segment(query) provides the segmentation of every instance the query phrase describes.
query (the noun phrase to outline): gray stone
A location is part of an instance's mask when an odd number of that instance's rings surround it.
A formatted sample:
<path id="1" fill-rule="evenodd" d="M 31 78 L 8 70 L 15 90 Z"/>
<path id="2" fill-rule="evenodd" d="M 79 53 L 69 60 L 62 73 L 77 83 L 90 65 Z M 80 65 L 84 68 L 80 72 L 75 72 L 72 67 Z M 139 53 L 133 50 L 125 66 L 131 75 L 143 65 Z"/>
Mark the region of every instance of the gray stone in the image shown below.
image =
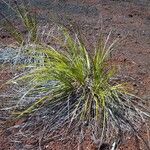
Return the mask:
<path id="1" fill-rule="evenodd" d="M 19 53 L 20 50 L 16 48 L 8 47 L 3 47 L 1 48 L 0 49 L 0 64 L 7 63 L 13 64 L 16 63 L 24 63 L 26 59 L 26 57 L 25 57 L 20 54 Z"/>
<path id="2" fill-rule="evenodd" d="M 9 62 L 13 62 L 15 59 L 16 54 L 17 56 L 17 50 L 13 49 L 15 48 L 3 47 L 5 48 L 0 48 L 0 63 Z"/>

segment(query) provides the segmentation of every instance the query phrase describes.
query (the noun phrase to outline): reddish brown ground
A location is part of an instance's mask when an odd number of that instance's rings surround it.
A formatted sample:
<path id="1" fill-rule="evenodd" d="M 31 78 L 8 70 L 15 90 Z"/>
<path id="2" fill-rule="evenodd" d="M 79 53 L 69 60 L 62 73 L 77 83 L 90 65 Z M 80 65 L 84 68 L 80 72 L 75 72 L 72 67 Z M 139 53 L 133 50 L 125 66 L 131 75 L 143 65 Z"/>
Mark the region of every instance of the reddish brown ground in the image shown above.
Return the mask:
<path id="1" fill-rule="evenodd" d="M 94 37 L 95 37 L 100 29 L 100 22 L 98 22 L 102 17 L 103 23 L 103 32 L 106 36 L 111 29 L 113 29 L 112 36 L 113 39 L 119 36 L 119 37 L 124 39 L 119 45 L 116 49 L 115 54 L 111 62 L 112 64 L 116 64 L 120 70 L 120 75 L 127 76 L 131 77 L 128 82 L 130 82 L 133 89 L 134 89 L 134 93 L 142 97 L 147 100 L 147 105 L 150 105 L 150 7 L 147 5 L 140 5 L 135 2 L 131 1 L 103 0 L 104 1 L 96 0 L 75 0 L 77 1 L 70 0 L 68 1 L 66 0 L 67 3 L 74 4 L 78 1 L 78 5 L 87 5 L 85 4 L 91 5 L 98 9 L 99 16 L 88 16 L 81 14 L 72 14 L 70 18 L 77 21 L 84 34 L 86 34 L 89 45 L 95 41 Z M 73 150 L 73 146 L 77 143 L 72 140 L 66 143 L 68 144 L 57 141 L 53 141 L 49 143 L 45 144 L 45 150 Z M 7 138 L 10 133 L 8 133 L 0 127 L 0 150 L 17 150 L 13 146 L 9 138 Z M 134 138 L 128 139 L 127 135 L 127 140 L 121 145 L 120 150 L 138 150 L 135 143 Z M 97 149 L 88 137 L 83 143 L 81 147 L 82 150 L 95 150 Z M 11 77 L 11 71 L 3 69 L 3 71 L 0 71 L 0 84 L 5 83 L 3 82 Z M 12 39 L 6 35 L 1 35 L 0 42 L 1 43 L 10 45 L 13 41 Z M 49 11 L 42 9 L 34 9 L 40 13 L 46 13 Z M 147 139 L 146 133 L 142 132 L 142 135 Z M 0 121 L 0 125 L 4 126 L 2 121 Z M 143 146 L 140 150 L 146 150 Z M 2 91 L 6 90 L 4 87 Z M 9 126 L 9 123 L 6 124 Z"/>

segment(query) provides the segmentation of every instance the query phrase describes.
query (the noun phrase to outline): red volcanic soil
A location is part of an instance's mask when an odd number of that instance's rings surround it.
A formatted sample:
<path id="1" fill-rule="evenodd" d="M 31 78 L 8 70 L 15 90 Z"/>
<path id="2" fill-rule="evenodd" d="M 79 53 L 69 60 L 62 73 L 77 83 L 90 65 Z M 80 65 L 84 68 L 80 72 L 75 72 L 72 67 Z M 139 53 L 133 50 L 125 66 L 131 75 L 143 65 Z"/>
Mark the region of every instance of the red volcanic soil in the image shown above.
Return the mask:
<path id="1" fill-rule="evenodd" d="M 117 46 L 110 63 L 117 65 L 119 69 L 119 76 L 128 76 L 127 82 L 131 83 L 132 88 L 134 93 L 140 96 L 146 100 L 149 107 L 150 105 L 150 2 L 146 0 L 142 2 L 134 0 L 133 1 L 129 0 L 126 1 L 124 0 L 71 0 L 57 0 L 53 1 L 55 7 L 53 9 L 52 7 L 48 9 L 49 6 L 45 5 L 43 7 L 44 1 L 46 5 L 47 0 L 41 0 L 41 5 L 35 5 L 34 10 L 47 20 L 46 17 L 58 13 L 60 17 L 56 18 L 59 19 L 63 16 L 62 21 L 60 20 L 58 21 L 68 24 L 69 21 L 73 21 L 77 22 L 84 35 L 86 36 L 90 48 L 92 48 L 91 44 L 95 42 L 95 38 L 98 34 L 102 24 L 103 28 L 102 31 L 106 37 L 112 28 L 113 29 L 110 41 L 118 37 L 122 40 Z M 0 119 L 0 150 L 25 150 L 21 148 L 14 147 L 14 146 L 10 138 L 9 139 L 11 133 L 6 130 L 5 129 L 13 124 L 19 124 L 19 122 L 15 123 L 2 121 Z M 60 141 L 52 141 L 45 144 L 43 150 L 76 150 L 78 149 L 76 140 L 70 139 L 71 140 L 65 143 Z M 126 138 L 118 150 L 138 150 L 136 140 L 132 137 L 126 136 Z M 80 143 L 80 150 L 97 150 L 96 145 L 92 142 L 88 136 L 87 137 L 81 145 Z M 10 69 L 1 68 L 0 75 L 0 85 L 13 76 Z M 0 34 L 0 43 L 5 45 L 9 45 L 13 43 L 13 39 L 6 34 Z M 147 138 L 146 133 L 141 128 L 141 134 L 146 140 Z M 145 146 L 141 146 L 140 150 L 146 150 Z M 0 90 L 1 92 L 8 89 L 6 87 Z M 35 143 L 31 141 L 25 141 L 25 143 L 31 143 Z M 64 6 L 64 12 L 62 12 L 63 8 L 60 7 Z M 75 13 L 74 9 L 78 11 L 78 13 Z M 60 5 L 63 1 L 64 5 Z M 94 10 L 93 14 L 90 10 Z M 81 6 L 78 9 L 77 6 Z M 67 18 L 69 20 L 64 20 Z M 30 150 L 33 148 L 28 148 Z"/>

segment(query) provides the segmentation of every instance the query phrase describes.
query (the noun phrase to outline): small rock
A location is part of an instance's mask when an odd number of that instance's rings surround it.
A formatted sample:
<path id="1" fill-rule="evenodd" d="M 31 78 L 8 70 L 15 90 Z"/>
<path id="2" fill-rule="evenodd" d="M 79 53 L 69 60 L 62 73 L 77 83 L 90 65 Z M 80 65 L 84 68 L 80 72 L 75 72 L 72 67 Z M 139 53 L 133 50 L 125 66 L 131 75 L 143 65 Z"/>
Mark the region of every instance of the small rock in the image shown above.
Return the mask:
<path id="1" fill-rule="evenodd" d="M 135 90 L 134 93 L 134 94 L 138 94 L 139 90 Z"/>

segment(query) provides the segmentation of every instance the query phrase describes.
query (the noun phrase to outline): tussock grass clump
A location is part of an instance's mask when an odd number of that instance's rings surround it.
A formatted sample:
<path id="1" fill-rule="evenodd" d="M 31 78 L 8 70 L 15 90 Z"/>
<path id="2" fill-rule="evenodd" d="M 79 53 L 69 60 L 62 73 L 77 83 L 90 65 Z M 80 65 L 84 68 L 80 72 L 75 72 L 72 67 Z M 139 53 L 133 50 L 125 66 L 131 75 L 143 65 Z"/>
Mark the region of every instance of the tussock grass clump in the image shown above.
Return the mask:
<path id="1" fill-rule="evenodd" d="M 56 49 L 50 46 L 37 45 L 34 47 L 35 55 L 31 56 L 34 60 L 41 60 L 39 61 L 33 61 L 24 66 L 25 70 L 24 74 L 14 79 L 13 83 L 27 87 L 28 87 L 25 93 L 20 99 L 14 112 L 18 118 L 26 116 L 33 118 L 37 115 L 40 119 L 36 124 L 45 121 L 44 125 L 47 124 L 48 131 L 58 130 L 61 127 L 68 127 L 68 132 L 75 131 L 83 135 L 85 127 L 89 127 L 89 129 L 93 131 L 93 139 L 101 143 L 109 139 L 115 133 L 116 144 L 122 137 L 124 131 L 129 130 L 134 132 L 137 137 L 142 138 L 136 131 L 136 127 L 145 117 L 149 117 L 149 110 L 142 104 L 142 100 L 137 97 L 130 94 L 125 90 L 125 83 L 120 84 L 114 81 L 114 78 L 117 72 L 115 67 L 108 65 L 108 62 L 110 54 L 116 41 L 109 45 L 108 46 L 109 34 L 105 41 L 100 38 L 96 45 L 93 53 L 90 53 L 87 49 L 83 41 L 76 34 L 73 38 L 66 29 L 62 29 L 62 37 L 58 40 L 61 44 L 61 49 Z M 28 103 L 27 103 L 20 108 L 22 104 L 22 99 L 26 97 L 34 98 Z M 27 49 L 27 51 L 32 51 L 32 47 Z"/>
<path id="2" fill-rule="evenodd" d="M 146 118 L 150 118 L 150 112 L 144 104 L 145 102 L 141 99 L 131 94 L 126 91 L 126 83 L 117 83 L 115 80 L 117 70 L 115 66 L 110 66 L 108 61 L 116 41 L 109 45 L 109 39 L 110 35 L 104 40 L 101 36 L 92 50 L 88 51 L 86 45 L 78 34 L 71 36 L 67 29 L 61 28 L 59 37 L 53 39 L 57 41 L 59 46 L 54 48 L 52 45 L 43 44 L 39 43 L 37 28 L 38 28 L 36 19 L 29 12 L 25 3 L 20 6 L 15 0 L 15 9 L 28 33 L 29 39 L 3 15 L 6 30 L 14 37 L 21 47 L 21 49 L 17 57 L 23 56 L 20 63 L 15 62 L 14 66 L 21 73 L 8 82 L 7 83 L 12 82 L 17 88 L 18 99 L 16 101 L 16 106 L 13 106 L 9 109 L 13 109 L 13 117 L 20 119 L 21 118 L 26 118 L 26 121 L 22 124 L 13 128 L 19 128 L 21 136 L 28 138 L 31 137 L 39 137 L 39 132 L 42 131 L 42 138 L 38 140 L 40 146 L 42 141 L 50 140 L 49 135 L 51 131 L 55 131 L 61 128 L 67 129 L 67 134 L 72 133 L 78 135 L 80 140 L 84 139 L 84 135 L 86 134 L 85 128 L 91 131 L 93 140 L 101 145 L 104 141 L 113 142 L 113 150 L 117 146 L 122 138 L 125 131 L 132 131 L 136 137 L 141 139 L 148 148 L 148 144 L 144 140 L 138 133 L 137 129 L 141 122 L 146 122 Z M 66 133 L 66 131 L 60 134 L 61 139 Z"/>

